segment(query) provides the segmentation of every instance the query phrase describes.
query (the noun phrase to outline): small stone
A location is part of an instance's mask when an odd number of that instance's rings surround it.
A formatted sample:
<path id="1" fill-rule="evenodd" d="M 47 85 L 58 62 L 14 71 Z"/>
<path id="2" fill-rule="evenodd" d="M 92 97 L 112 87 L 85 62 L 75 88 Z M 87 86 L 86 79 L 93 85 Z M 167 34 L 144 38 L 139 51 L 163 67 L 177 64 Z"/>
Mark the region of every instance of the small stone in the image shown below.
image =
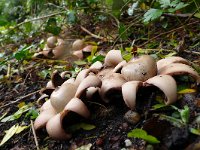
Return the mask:
<path id="1" fill-rule="evenodd" d="M 133 144 L 132 143 L 129 139 L 127 139 L 123 142 L 125 142 L 125 146 L 128 147 L 129 147 Z"/>
<path id="2" fill-rule="evenodd" d="M 140 116 L 137 112 L 130 110 L 129 111 L 125 113 L 124 118 L 126 121 L 134 125 L 139 122 L 141 117 Z"/>
<path id="3" fill-rule="evenodd" d="M 127 124 L 126 122 L 122 124 L 122 130 L 126 131 L 128 128 L 128 122 Z"/>
<path id="4" fill-rule="evenodd" d="M 96 145 L 99 146 L 103 145 L 103 139 L 102 138 L 98 138 L 96 141 Z"/>

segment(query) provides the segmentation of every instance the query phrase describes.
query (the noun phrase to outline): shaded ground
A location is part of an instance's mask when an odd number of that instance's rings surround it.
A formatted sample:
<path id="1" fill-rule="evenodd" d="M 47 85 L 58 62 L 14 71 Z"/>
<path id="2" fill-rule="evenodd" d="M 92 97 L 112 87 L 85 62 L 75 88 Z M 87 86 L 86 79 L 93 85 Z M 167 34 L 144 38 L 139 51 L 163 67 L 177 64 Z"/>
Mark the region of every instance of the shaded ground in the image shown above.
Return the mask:
<path id="1" fill-rule="evenodd" d="M 177 128 L 166 121 L 160 120 L 153 114 L 165 113 L 163 114 L 172 114 L 172 109 L 166 110 L 160 109 L 155 111 L 151 111 L 148 109 L 149 105 L 144 101 L 146 97 L 140 96 L 141 103 L 138 103 L 137 109 L 141 116 L 141 120 L 135 125 L 130 124 L 124 119 L 124 115 L 128 110 L 124 105 L 120 99 L 119 103 L 108 106 L 108 110 L 103 111 L 99 108 L 93 112 L 98 114 L 88 122 L 96 126 L 96 128 L 90 131 L 81 130 L 76 132 L 70 141 L 56 141 L 49 138 L 48 137 L 45 131 L 37 134 L 38 138 L 39 146 L 42 149 L 74 149 L 83 145 L 92 144 L 91 149 L 112 149 L 114 150 L 123 148 L 136 149 L 144 149 L 148 145 L 149 148 L 153 147 L 141 139 L 127 138 L 127 133 L 137 127 L 139 128 L 143 126 L 147 132 L 159 138 L 161 143 L 154 146 L 155 149 L 184 149 L 188 147 L 188 150 L 193 148 L 193 142 L 199 142 L 199 137 L 189 132 L 189 127 L 198 128 L 199 123 L 194 121 L 200 112 L 200 86 L 196 87 L 197 92 L 192 94 L 185 94 L 181 100 L 175 104 L 179 108 L 183 108 L 183 106 L 187 104 L 190 109 L 190 117 L 189 124 L 183 128 Z M 39 106 L 36 102 L 40 95 L 34 92 L 39 90 L 45 86 L 49 78 L 43 79 L 36 74 L 46 68 L 47 69 L 59 64 L 59 62 L 53 61 L 52 63 L 45 60 L 31 60 L 31 63 L 25 66 L 24 70 L 21 72 L 17 72 L 7 80 L 0 84 L 0 114 L 2 115 L 6 112 L 11 115 L 18 110 L 17 104 L 23 101 L 27 103 L 30 102 L 34 104 L 37 109 Z M 183 57 L 193 62 L 197 65 L 200 65 L 200 45 L 199 41 L 200 37 L 200 32 L 199 23 L 197 22 L 190 26 L 186 27 L 196 35 L 192 38 L 189 36 L 188 31 L 182 28 L 178 29 L 173 32 L 176 36 L 173 40 L 180 41 L 185 40 L 183 44 L 178 43 L 174 51 L 178 52 L 178 55 Z M 31 128 L 30 128 L 17 135 L 14 135 L 11 139 L 2 146 L 1 149 L 36 149 L 34 138 Z M 171 39 L 172 33 L 167 33 L 158 37 L 149 42 L 148 50 L 145 52 L 153 54 L 153 53 L 157 53 L 160 48 L 169 49 L 174 48 L 174 45 L 169 44 Z M 0 123 L 0 139 L 2 139 L 4 135 L 4 131 L 9 129 L 10 127 L 19 122 L 23 122 L 24 125 L 29 125 L 31 121 L 20 116 L 20 119 L 13 121 L 4 123 Z M 152 38 L 156 37 L 160 33 L 164 33 L 163 29 L 157 28 L 158 24 L 152 28 L 151 33 Z M 139 37 L 135 44 L 136 46 L 145 44 L 140 33 L 133 33 L 133 39 L 137 36 Z M 110 43 L 105 43 L 103 42 L 100 47 L 100 51 L 111 46 Z M 153 98 L 149 98 L 148 102 L 152 105 L 154 103 Z M 168 50 L 163 50 L 160 54 L 164 55 L 168 53 Z M 116 48 L 119 48 L 122 43 L 117 42 Z M 17 69 L 21 68 L 20 64 L 15 64 Z M 126 144 L 126 140 L 130 141 L 132 144 Z M 1 74 L 6 74 L 6 72 L 2 70 Z M 9 103 L 17 100 L 18 102 L 14 103 Z M 124 43 L 124 47 L 129 44 Z M 23 96 L 26 96 L 22 99 L 19 99 Z M 138 30 L 134 27 L 134 31 Z M 197 149 L 200 149 L 198 146 L 197 144 Z M 40 64 L 38 65 L 32 65 L 34 64 Z M 140 95 L 144 95 L 142 92 Z M 149 113 L 146 115 L 143 113 Z"/>

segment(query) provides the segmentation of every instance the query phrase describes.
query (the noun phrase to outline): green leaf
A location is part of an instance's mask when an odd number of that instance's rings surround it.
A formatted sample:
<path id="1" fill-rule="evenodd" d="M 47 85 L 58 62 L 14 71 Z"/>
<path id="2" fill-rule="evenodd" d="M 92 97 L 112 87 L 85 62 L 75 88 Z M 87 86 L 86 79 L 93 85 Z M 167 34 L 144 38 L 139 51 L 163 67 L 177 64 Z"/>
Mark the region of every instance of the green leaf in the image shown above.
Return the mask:
<path id="1" fill-rule="evenodd" d="M 153 110 L 159 109 L 162 108 L 167 107 L 167 105 L 163 104 L 157 104 L 152 106 Z"/>
<path id="2" fill-rule="evenodd" d="M 179 128 L 184 126 L 185 125 L 182 121 L 182 120 L 174 118 L 174 117 L 169 116 L 162 114 L 160 116 L 159 114 L 159 119 L 168 121 L 169 122 L 174 126 L 179 127 Z"/>
<path id="3" fill-rule="evenodd" d="M 5 112 L 0 118 L 1 121 L 8 113 L 9 112 Z"/>
<path id="4" fill-rule="evenodd" d="M 3 138 L 0 144 L 1 147 L 4 143 L 5 143 L 15 134 L 18 129 L 18 126 L 20 125 L 13 125 L 10 129 L 6 131 L 6 134 Z"/>
<path id="5" fill-rule="evenodd" d="M 67 23 L 72 24 L 76 23 L 77 19 L 76 14 L 76 12 L 72 10 L 69 10 L 67 13 Z"/>
<path id="6" fill-rule="evenodd" d="M 45 78 L 50 77 L 50 75 L 51 71 L 46 69 L 44 71 L 43 69 L 40 73 L 39 71 L 38 74 L 42 79 L 47 79 Z"/>
<path id="7" fill-rule="evenodd" d="M 113 0 L 112 7 L 112 13 L 115 17 L 119 18 L 121 14 L 121 10 L 120 12 L 121 9 L 124 5 L 125 4 L 123 0 Z"/>
<path id="8" fill-rule="evenodd" d="M 92 146 L 92 144 L 90 142 L 89 144 L 81 146 L 81 147 L 74 149 L 77 150 L 90 150 Z"/>
<path id="9" fill-rule="evenodd" d="M 156 9 L 152 8 L 148 10 L 144 15 L 144 23 L 149 23 L 150 21 L 154 21 L 154 20 L 159 18 L 163 13 L 163 11 L 159 9 Z"/>
<path id="10" fill-rule="evenodd" d="M 18 126 L 18 127 L 15 134 L 19 134 L 20 133 L 26 129 L 30 127 L 31 126 Z"/>
<path id="11" fill-rule="evenodd" d="M 86 63 L 88 62 L 81 60 L 77 60 L 79 61 L 74 61 L 75 64 L 79 66 L 84 65 L 88 64 Z"/>
<path id="12" fill-rule="evenodd" d="M 122 23 L 120 23 L 119 30 L 118 28 L 120 37 L 122 40 L 127 40 L 128 39 L 128 35 L 129 35 L 127 31 L 127 27 Z"/>
<path id="13" fill-rule="evenodd" d="M 55 18 L 50 18 L 47 22 L 45 29 L 45 31 L 51 33 L 55 35 L 58 35 L 60 33 L 61 29 L 61 28 L 57 26 L 57 22 Z"/>
<path id="14" fill-rule="evenodd" d="M 1 16 L 0 17 L 0 26 L 4 26 L 8 24 L 9 24 L 9 22 L 5 17 Z"/>
<path id="15" fill-rule="evenodd" d="M 170 6 L 171 3 L 170 0 L 159 0 L 159 4 L 160 3 L 162 8 L 164 9 Z"/>
<path id="16" fill-rule="evenodd" d="M 95 56 L 93 57 L 91 62 L 94 63 L 97 61 L 103 62 L 105 58 L 105 56 L 101 55 L 97 55 L 99 56 Z"/>
<path id="17" fill-rule="evenodd" d="M 68 128 L 68 130 L 70 130 L 72 132 L 82 129 L 85 130 L 91 130 L 97 127 L 95 127 L 95 126 L 90 124 L 84 123 L 80 123 L 73 125 Z"/>
<path id="18" fill-rule="evenodd" d="M 25 32 L 30 33 L 32 30 L 32 23 L 30 22 L 28 22 L 24 24 L 25 30 Z"/>
<path id="19" fill-rule="evenodd" d="M 38 110 L 36 110 L 33 106 L 25 115 L 26 118 L 30 117 L 28 118 L 32 119 L 36 119 L 37 118 L 39 114 Z"/>
<path id="20" fill-rule="evenodd" d="M 5 130 L 6 134 L 3 138 L 0 144 L 0 146 L 1 146 L 7 142 L 13 135 L 21 133 L 21 132 L 30 127 L 31 126 L 20 126 L 17 124 L 15 125 L 14 125 L 8 130 L 6 132 Z"/>
<path id="21" fill-rule="evenodd" d="M 182 94 L 195 93 L 197 91 L 194 89 L 183 89 L 179 91 L 178 90 L 178 94 Z"/>
<path id="22" fill-rule="evenodd" d="M 95 46 L 92 46 L 92 48 L 91 55 L 87 57 L 87 61 L 89 62 L 93 62 L 92 61 L 94 58 L 96 51 L 97 53 L 97 48 L 99 47 Z"/>
<path id="23" fill-rule="evenodd" d="M 141 129 L 134 129 L 128 133 L 128 137 L 140 138 L 148 142 L 149 143 L 153 144 L 157 144 L 161 142 L 155 137 L 151 135 L 148 135 L 146 131 Z"/>
<path id="24" fill-rule="evenodd" d="M 26 105 L 22 107 L 16 112 L 12 115 L 8 116 L 1 120 L 1 122 L 4 122 L 16 120 L 20 118 L 23 113 L 28 111 L 30 108 L 28 105 Z"/>
<path id="25" fill-rule="evenodd" d="M 188 123 L 189 119 L 189 115 L 190 115 L 189 111 L 189 107 L 186 105 L 185 104 L 184 109 L 181 109 L 180 112 L 181 118 L 182 120 L 185 124 Z"/>
<path id="26" fill-rule="evenodd" d="M 200 135 L 200 130 L 198 129 L 193 128 L 189 128 L 189 130 L 192 134 L 199 135 Z"/>
<path id="27" fill-rule="evenodd" d="M 16 60 L 21 60 L 30 59 L 31 58 L 33 54 L 29 51 L 33 46 L 34 45 L 29 46 L 27 46 L 29 47 L 25 46 L 20 49 L 15 53 L 14 54 L 14 58 L 18 59 Z"/>
<path id="28" fill-rule="evenodd" d="M 195 17 L 200 19 L 200 13 L 195 13 L 194 16 Z"/>

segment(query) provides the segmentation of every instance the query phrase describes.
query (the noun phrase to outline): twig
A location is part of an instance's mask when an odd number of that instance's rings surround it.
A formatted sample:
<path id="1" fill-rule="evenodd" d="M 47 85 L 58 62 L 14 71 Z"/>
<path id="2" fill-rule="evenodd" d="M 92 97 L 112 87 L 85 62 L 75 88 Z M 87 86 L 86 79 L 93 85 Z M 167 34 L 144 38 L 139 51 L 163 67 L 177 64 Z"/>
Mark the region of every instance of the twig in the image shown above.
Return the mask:
<path id="1" fill-rule="evenodd" d="M 32 18 L 34 19 L 27 20 L 18 24 L 13 28 L 11 29 L 14 29 L 26 23 L 39 20 L 48 18 L 54 16 L 65 13 L 67 11 L 61 11 L 63 12 L 54 13 L 49 15 L 43 16 L 36 18 Z"/>
<path id="2" fill-rule="evenodd" d="M 106 40 L 106 38 L 96 35 L 92 33 L 82 26 L 80 26 L 83 31 L 84 31 L 93 37 L 98 39 L 105 40 Z"/>
<path id="3" fill-rule="evenodd" d="M 185 18 L 192 17 L 194 15 L 192 13 L 186 14 L 173 14 L 165 13 L 162 15 L 172 17 L 176 17 Z"/>
<path id="4" fill-rule="evenodd" d="M 35 143 L 37 150 L 40 150 L 37 138 L 35 130 L 33 125 L 33 121 L 31 119 L 31 125 L 32 131 L 34 138 Z"/>
<path id="5" fill-rule="evenodd" d="M 6 76 L 8 77 L 6 78 L 10 78 L 11 66 L 10 62 L 9 64 L 8 62 L 8 67 Z"/>
<path id="6" fill-rule="evenodd" d="M 26 95 L 21 97 L 14 101 L 11 101 L 11 102 L 4 105 L 0 107 L 1 108 L 3 108 L 9 106 L 9 105 L 17 103 L 24 99 L 29 97 L 39 92 L 41 90 L 36 90 L 38 91 L 35 91 Z"/>
<path id="7" fill-rule="evenodd" d="M 195 55 L 200 55 L 200 52 L 193 51 L 185 50 L 183 52 L 197 54 Z"/>
<path id="8" fill-rule="evenodd" d="M 142 47 L 151 41 L 163 35 L 176 31 L 181 29 L 185 27 L 186 25 L 183 25 L 179 27 L 166 32 L 164 32 L 158 35 L 153 37 L 153 38 L 150 39 L 146 42 L 138 46 L 138 47 Z M 199 22 L 200 21 L 196 21 L 188 24 L 187 25 L 191 25 Z"/>

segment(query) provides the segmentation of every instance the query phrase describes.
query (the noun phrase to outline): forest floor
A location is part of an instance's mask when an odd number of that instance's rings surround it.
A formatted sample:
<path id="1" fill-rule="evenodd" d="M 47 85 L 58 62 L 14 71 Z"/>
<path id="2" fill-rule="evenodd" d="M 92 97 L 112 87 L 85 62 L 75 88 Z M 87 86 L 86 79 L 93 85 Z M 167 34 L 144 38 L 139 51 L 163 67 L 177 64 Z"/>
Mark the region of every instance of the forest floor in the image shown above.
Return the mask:
<path id="1" fill-rule="evenodd" d="M 121 101 L 116 104 L 112 104 L 102 111 L 99 115 L 88 121 L 91 124 L 95 126 L 95 128 L 89 131 L 83 130 L 79 130 L 73 134 L 72 139 L 64 141 L 54 140 L 49 137 L 45 130 L 42 131 L 35 136 L 33 133 L 31 122 L 34 122 L 34 113 L 41 105 L 37 101 L 40 96 L 39 90 L 45 87 L 50 78 L 49 69 L 61 69 L 58 67 L 73 65 L 73 62 L 67 63 L 63 61 L 44 59 L 30 59 L 26 61 L 20 62 L 13 59 L 10 66 L 12 75 L 1 80 L 0 89 L 0 116 L 1 120 L 0 125 L 0 140 L 5 136 L 5 131 L 10 129 L 13 125 L 26 126 L 28 127 L 21 132 L 16 134 L 0 147 L 0 149 L 22 150 L 35 149 L 40 148 L 38 149 L 64 150 L 68 149 L 72 150 L 81 147 L 85 150 L 90 149 L 98 150 L 99 149 L 112 150 L 123 149 L 138 149 L 136 150 L 153 149 L 169 150 L 178 149 L 185 149 L 189 150 L 194 149 L 200 149 L 199 127 L 200 101 L 200 87 L 199 85 L 195 87 L 195 92 L 182 94 L 182 98 L 177 102 L 174 105 L 181 110 L 183 110 L 186 104 L 189 108 L 189 122 L 182 127 L 178 127 L 171 122 L 166 120 L 159 120 L 155 114 L 159 114 L 172 115 L 175 111 L 174 109 L 162 108 L 154 110 L 149 109 L 154 103 L 153 98 L 149 98 L 150 105 L 143 101 L 147 98 L 141 96 L 141 103 L 138 103 L 137 109 L 141 116 L 141 118 L 138 123 L 133 125 L 123 118 L 128 109 Z M 173 53 L 178 56 L 180 56 L 192 62 L 197 70 L 200 71 L 200 33 L 199 20 L 191 19 L 187 26 L 174 26 L 167 30 L 161 28 L 159 24 L 152 26 L 151 33 L 149 40 L 137 39 L 138 33 L 132 33 L 132 41 L 136 37 L 135 47 L 144 49 L 144 54 L 153 54 L 165 56 Z M 151 135 L 155 136 L 161 141 L 160 144 L 151 144 L 141 139 L 128 137 L 127 135 L 132 129 L 141 127 L 147 131 Z M 14 119 L 1 121 L 6 117 L 15 113 L 20 108 L 31 104 L 31 109 L 17 115 L 15 114 Z M 98 51 L 105 52 L 113 47 L 112 43 L 102 40 L 98 46 Z M 2 48 L 0 50 L 1 51 L 7 50 L 7 53 L 13 52 L 13 50 L 20 46 L 15 43 L 13 44 L 9 44 Z M 45 36 L 30 38 L 23 42 L 38 43 L 41 39 L 45 39 L 49 36 L 45 35 Z M 129 43 L 122 43 L 116 41 L 115 49 L 122 47 L 130 46 L 131 39 Z M 80 30 L 81 32 L 78 38 L 86 36 L 88 34 Z M 0 69 L 0 74 L 5 75 L 9 72 Z M 90 41 L 98 42 L 99 40 L 91 36 Z M 191 132 L 191 129 L 195 129 L 195 134 Z M 78 67 L 88 67 L 85 64 Z M 91 29 L 88 25 L 87 29 Z M 134 30 L 138 30 L 136 26 Z M 38 145 L 34 143 L 38 141 Z"/>

